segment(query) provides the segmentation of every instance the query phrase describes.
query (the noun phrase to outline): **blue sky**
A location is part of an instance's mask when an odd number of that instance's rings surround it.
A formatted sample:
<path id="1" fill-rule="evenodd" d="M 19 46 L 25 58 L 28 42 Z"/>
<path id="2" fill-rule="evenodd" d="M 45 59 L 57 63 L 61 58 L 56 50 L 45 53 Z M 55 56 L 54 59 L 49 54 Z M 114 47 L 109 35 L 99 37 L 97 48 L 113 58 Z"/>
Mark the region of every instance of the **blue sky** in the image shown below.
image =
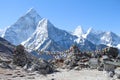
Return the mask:
<path id="1" fill-rule="evenodd" d="M 90 27 L 94 28 L 95 30 L 112 31 L 120 35 L 120 0 L 1 0 L 0 3 L 0 28 L 2 28 L 2 29 L 8 26 L 13 24 L 18 18 L 26 13 L 28 9 L 33 8 L 39 13 L 41 17 L 44 17 L 48 19 L 57 27 L 61 29 L 68 30 L 68 31 L 72 31 L 79 25 L 80 25 L 86 30 Z"/>

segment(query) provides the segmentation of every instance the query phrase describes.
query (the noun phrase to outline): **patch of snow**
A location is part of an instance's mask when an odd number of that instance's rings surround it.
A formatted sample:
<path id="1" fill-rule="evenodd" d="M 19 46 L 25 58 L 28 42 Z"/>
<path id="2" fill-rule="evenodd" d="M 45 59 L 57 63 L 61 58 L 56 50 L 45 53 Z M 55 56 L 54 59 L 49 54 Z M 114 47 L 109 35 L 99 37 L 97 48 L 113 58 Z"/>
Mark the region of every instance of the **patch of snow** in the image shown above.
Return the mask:
<path id="1" fill-rule="evenodd" d="M 120 44 L 119 45 L 118 43 L 117 48 L 120 49 Z"/>
<path id="2" fill-rule="evenodd" d="M 4 35 L 5 30 L 6 29 L 0 29 L 0 37 L 2 37 L 3 33 Z"/>

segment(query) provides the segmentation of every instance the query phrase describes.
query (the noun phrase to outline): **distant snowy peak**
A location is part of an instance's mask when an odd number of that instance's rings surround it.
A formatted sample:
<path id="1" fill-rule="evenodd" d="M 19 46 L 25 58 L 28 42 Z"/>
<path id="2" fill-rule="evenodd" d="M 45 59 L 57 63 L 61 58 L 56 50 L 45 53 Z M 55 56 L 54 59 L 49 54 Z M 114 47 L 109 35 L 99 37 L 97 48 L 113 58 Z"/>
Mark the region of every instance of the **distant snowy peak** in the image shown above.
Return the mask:
<path id="1" fill-rule="evenodd" d="M 96 31 L 90 28 L 90 30 L 89 28 L 87 32 L 84 36 L 83 34 L 83 37 L 91 42 L 96 45 L 103 44 L 109 46 L 118 46 L 116 45 L 120 44 L 120 37 L 115 34 L 116 33 L 110 32 L 104 32 Z"/>
<path id="2" fill-rule="evenodd" d="M 86 37 L 90 34 L 96 34 L 95 30 L 93 28 L 89 28 L 85 34 L 83 36 L 84 38 L 88 38 Z"/>
<path id="3" fill-rule="evenodd" d="M 101 32 L 100 31 L 96 31 L 92 28 L 89 28 L 85 34 L 84 33 L 83 38 L 88 40 L 94 44 L 97 45 L 101 44 L 99 43 L 100 39 L 99 41 L 99 35 Z"/>
<path id="4" fill-rule="evenodd" d="M 88 29 L 86 33 L 88 34 L 92 32 L 93 32 L 93 28 L 92 27 Z"/>
<path id="5" fill-rule="evenodd" d="M 36 29 L 38 22 L 42 19 L 39 15 L 34 9 L 30 9 L 26 14 L 18 19 L 14 24 L 7 28 L 4 34 L 3 38 L 4 38 L 10 42 L 16 45 L 17 45 L 29 38 L 33 33 Z"/>
<path id="6" fill-rule="evenodd" d="M 101 35 L 101 40 L 108 42 L 110 42 L 112 39 L 112 33 L 110 32 L 104 32 L 102 36 Z"/>
<path id="7" fill-rule="evenodd" d="M 75 36 L 80 37 L 84 34 L 82 27 L 80 26 L 78 26 L 73 33 L 73 35 L 77 35 Z"/>
<path id="8" fill-rule="evenodd" d="M 110 32 L 105 32 L 101 34 L 100 39 L 102 44 L 105 44 L 109 46 L 118 46 L 116 45 L 120 44 L 120 37 L 115 34 L 116 33 Z"/>

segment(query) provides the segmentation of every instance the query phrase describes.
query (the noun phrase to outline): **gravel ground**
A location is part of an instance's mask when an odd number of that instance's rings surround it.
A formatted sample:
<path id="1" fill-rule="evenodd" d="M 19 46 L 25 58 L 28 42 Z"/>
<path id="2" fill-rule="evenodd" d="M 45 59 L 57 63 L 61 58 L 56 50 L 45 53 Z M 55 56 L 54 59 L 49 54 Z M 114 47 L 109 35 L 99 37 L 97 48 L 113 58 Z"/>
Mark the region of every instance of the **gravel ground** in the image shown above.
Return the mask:
<path id="1" fill-rule="evenodd" d="M 23 70 L 19 68 L 18 68 L 15 70 L 4 69 L 0 68 L 0 80 L 120 80 L 118 79 L 112 78 L 108 77 L 107 73 L 103 71 L 91 70 L 81 70 L 79 71 L 73 70 L 59 69 L 60 72 L 56 72 L 52 74 L 44 75 L 37 74 L 37 72 L 28 73 Z"/>

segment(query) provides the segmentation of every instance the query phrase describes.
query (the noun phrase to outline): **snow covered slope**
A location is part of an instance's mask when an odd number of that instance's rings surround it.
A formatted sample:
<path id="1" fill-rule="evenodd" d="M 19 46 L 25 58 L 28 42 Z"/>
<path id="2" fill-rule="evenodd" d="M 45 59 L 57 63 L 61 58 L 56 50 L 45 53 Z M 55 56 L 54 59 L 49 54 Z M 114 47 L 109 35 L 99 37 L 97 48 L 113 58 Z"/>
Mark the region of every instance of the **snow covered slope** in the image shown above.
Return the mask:
<path id="1" fill-rule="evenodd" d="M 83 37 L 81 36 L 85 33 L 84 32 L 81 26 L 78 26 L 73 33 L 73 35 L 76 35 L 78 37 Z"/>
<path id="2" fill-rule="evenodd" d="M 85 32 L 87 33 L 83 32 L 82 27 L 77 27 L 73 33 L 72 34 L 77 36 L 78 37 L 75 41 L 79 44 L 81 43 L 85 43 L 85 40 L 87 40 L 98 47 L 98 46 L 101 47 L 105 47 L 105 45 L 110 46 L 116 47 L 120 49 L 120 36 L 119 36 L 114 33 L 109 31 L 110 32 L 96 31 L 92 28 L 90 28 Z"/>
<path id="3" fill-rule="evenodd" d="M 55 27 L 54 26 L 50 21 L 44 18 L 44 19 L 41 20 L 38 25 L 37 28 L 31 37 L 24 42 L 22 43 L 26 48 L 31 49 L 39 49 L 43 51 L 43 50 L 52 51 L 61 51 L 65 50 L 70 48 L 69 47 L 73 44 L 74 44 L 74 40 L 76 37 L 63 30 L 61 30 Z"/>
<path id="4" fill-rule="evenodd" d="M 38 25 L 39 20 L 41 20 L 41 18 L 38 14 L 34 9 L 30 9 L 25 15 L 21 17 L 12 25 L 8 27 L 3 35 L 3 39 L 4 38 L 10 42 L 16 45 L 17 45 L 29 38 L 36 29 L 37 23 Z"/>
<path id="5" fill-rule="evenodd" d="M 0 36 L 1 38 L 4 33 L 6 31 L 4 29 L 0 29 Z"/>
<path id="6" fill-rule="evenodd" d="M 120 37 L 115 34 L 116 33 L 110 32 L 104 32 L 100 34 L 100 43 L 105 44 L 109 46 L 118 46 L 120 43 Z"/>
<path id="7" fill-rule="evenodd" d="M 86 39 L 96 45 L 104 44 L 104 45 L 118 47 L 119 49 L 120 40 L 120 36 L 119 36 L 112 32 L 108 32 L 96 31 L 91 28 L 89 28 L 85 34 L 82 34 L 81 40 L 82 38 Z M 78 28 L 78 30 L 79 30 L 79 29 Z M 73 35 L 74 35 L 74 34 L 73 33 Z M 81 37 L 81 34 L 80 35 Z M 79 35 L 78 34 L 78 36 L 79 36 Z M 78 39 L 79 39 L 79 38 L 78 37 Z"/>
<path id="8" fill-rule="evenodd" d="M 27 49 L 32 50 L 38 49 L 44 51 L 42 50 L 53 51 L 62 51 L 68 49 L 69 49 L 70 46 L 74 44 L 79 45 L 77 46 L 83 50 L 94 50 L 96 49 L 96 45 L 102 48 L 101 45 L 102 44 L 110 46 L 115 46 L 119 48 L 120 48 L 120 37 L 115 34 L 116 33 L 110 32 L 100 32 L 96 31 L 91 28 L 90 27 L 86 33 L 85 33 L 82 28 L 81 26 L 78 26 L 72 34 L 68 32 L 57 28 L 48 20 L 44 18 L 43 20 L 39 15 L 34 9 L 30 9 L 25 15 L 21 17 L 12 25 L 8 27 L 3 35 L 3 39 L 4 38 L 10 42 L 16 45 L 20 44 L 22 43 Z"/>
<path id="9" fill-rule="evenodd" d="M 98 35 L 100 34 L 96 32 L 98 31 L 93 30 L 93 28 L 89 28 L 85 34 L 83 34 L 83 38 L 87 39 L 88 40 L 94 44 L 99 45 L 97 44 L 102 44 L 98 41 L 100 40 Z"/>

